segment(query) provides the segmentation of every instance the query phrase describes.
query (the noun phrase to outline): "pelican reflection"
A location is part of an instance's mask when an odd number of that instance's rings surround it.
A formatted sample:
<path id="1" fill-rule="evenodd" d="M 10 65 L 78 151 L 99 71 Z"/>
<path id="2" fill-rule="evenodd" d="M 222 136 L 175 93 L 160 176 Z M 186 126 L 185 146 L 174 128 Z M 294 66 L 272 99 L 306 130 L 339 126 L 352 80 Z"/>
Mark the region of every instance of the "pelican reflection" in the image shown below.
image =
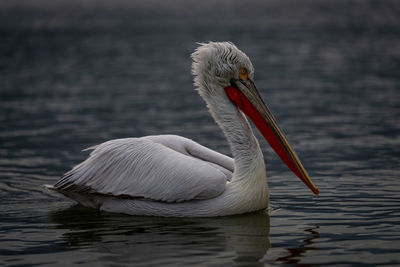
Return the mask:
<path id="1" fill-rule="evenodd" d="M 66 230 L 62 233 L 63 244 L 73 249 L 89 248 L 97 255 L 103 255 L 105 261 L 117 264 L 136 263 L 162 264 L 174 262 L 183 265 L 204 263 L 208 262 L 221 265 L 252 264 L 263 264 L 259 261 L 265 256 L 270 245 L 269 237 L 270 221 L 268 213 L 264 211 L 242 215 L 212 218 L 185 218 L 163 217 L 131 216 L 120 214 L 106 213 L 76 205 L 65 210 L 55 212 L 50 215 L 49 219 L 56 229 Z"/>

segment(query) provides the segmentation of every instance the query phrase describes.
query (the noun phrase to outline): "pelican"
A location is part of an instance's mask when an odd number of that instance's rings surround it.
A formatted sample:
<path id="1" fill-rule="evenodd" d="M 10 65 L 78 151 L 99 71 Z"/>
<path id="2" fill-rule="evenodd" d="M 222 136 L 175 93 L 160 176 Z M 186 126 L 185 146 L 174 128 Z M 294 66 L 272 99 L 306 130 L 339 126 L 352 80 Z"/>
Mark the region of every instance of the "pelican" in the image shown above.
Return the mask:
<path id="1" fill-rule="evenodd" d="M 265 165 L 261 148 L 246 117 L 249 117 L 274 150 L 293 172 L 318 196 L 319 190 L 313 183 L 270 111 L 262 99 L 254 83 L 254 69 L 249 57 L 230 42 L 210 42 L 201 44 L 192 54 L 192 72 L 196 89 L 207 105 L 212 116 L 222 130 L 229 144 L 233 158 L 227 156 L 207 148 L 189 139 L 175 135 L 159 135 L 111 140 L 90 148 L 91 152 L 88 158 L 68 172 L 53 186 L 46 186 L 75 200 L 85 206 L 111 212 L 135 215 L 184 217 L 204 217 L 223 216 L 246 213 L 268 208 L 269 194 Z"/>

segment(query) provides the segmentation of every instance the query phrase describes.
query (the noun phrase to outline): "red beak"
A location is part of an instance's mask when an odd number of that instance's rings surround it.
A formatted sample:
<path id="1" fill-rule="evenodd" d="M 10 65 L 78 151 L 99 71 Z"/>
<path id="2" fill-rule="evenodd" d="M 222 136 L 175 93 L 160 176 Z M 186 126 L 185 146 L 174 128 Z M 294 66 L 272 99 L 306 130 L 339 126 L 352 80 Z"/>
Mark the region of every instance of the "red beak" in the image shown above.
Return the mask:
<path id="1" fill-rule="evenodd" d="M 287 140 L 285 136 L 268 108 L 263 101 L 257 89 L 251 80 L 236 80 L 232 79 L 231 82 L 232 86 L 225 87 L 225 91 L 230 100 L 251 119 L 264 137 L 273 149 L 292 171 L 311 189 L 314 194 L 319 195 L 319 189 L 312 182 L 302 164 Z"/>

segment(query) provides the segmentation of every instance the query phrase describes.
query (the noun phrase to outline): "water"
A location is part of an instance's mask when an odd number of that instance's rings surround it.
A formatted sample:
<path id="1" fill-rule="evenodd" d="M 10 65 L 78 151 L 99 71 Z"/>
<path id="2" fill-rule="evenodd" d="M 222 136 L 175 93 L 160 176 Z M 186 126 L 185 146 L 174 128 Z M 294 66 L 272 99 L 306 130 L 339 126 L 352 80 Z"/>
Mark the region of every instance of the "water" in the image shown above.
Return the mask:
<path id="1" fill-rule="evenodd" d="M 0 264 L 7 266 L 95 265 L 100 266 L 156 266 L 160 265 L 181 266 L 269 266 L 279 265 L 302 266 L 320 265 L 345 266 L 400 265 L 400 89 L 400 5 L 395 1 L 215 1 L 139 1 L 41 1 L 2 1 L 0 5 Z M 266 160 L 273 212 L 269 215 L 265 212 L 222 218 L 188 219 L 139 217 L 104 213 L 74 205 L 71 200 L 44 191 L 40 185 L 54 183 L 61 175 L 86 157 L 82 149 L 113 138 L 172 133 L 188 137 L 226 154 L 230 153 L 224 138 L 191 85 L 190 56 L 198 41 L 231 40 L 248 54 L 256 68 L 256 83 L 321 193 L 317 198 L 295 177 L 270 149 L 265 141 L 261 141 Z"/>

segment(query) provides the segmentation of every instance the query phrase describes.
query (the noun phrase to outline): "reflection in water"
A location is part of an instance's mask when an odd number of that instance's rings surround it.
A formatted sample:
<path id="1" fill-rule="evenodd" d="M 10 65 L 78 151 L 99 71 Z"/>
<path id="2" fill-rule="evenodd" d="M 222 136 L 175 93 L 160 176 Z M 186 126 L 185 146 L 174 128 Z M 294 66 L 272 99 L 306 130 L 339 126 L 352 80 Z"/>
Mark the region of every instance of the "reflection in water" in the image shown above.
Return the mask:
<path id="1" fill-rule="evenodd" d="M 282 257 L 277 258 L 276 261 L 282 262 L 288 264 L 292 264 L 296 266 L 313 266 L 309 264 L 305 265 L 303 264 L 299 264 L 299 263 L 301 259 L 307 251 L 313 250 L 317 250 L 320 248 L 312 246 L 311 245 L 316 242 L 314 242 L 314 240 L 319 238 L 319 232 L 316 230 L 320 228 L 317 225 L 316 227 L 304 230 L 312 235 L 311 236 L 310 238 L 304 239 L 302 243 L 299 247 L 295 248 L 287 248 L 287 250 L 290 254 L 290 255 Z"/>
<path id="2" fill-rule="evenodd" d="M 91 248 L 100 253 L 101 260 L 120 264 L 127 263 L 166 264 L 174 261 L 185 264 L 190 264 L 210 262 L 216 266 L 230 262 L 236 265 L 245 265 L 257 263 L 266 253 L 270 246 L 269 239 L 269 215 L 265 212 L 260 212 L 239 216 L 233 216 L 217 218 L 174 218 L 134 216 L 106 213 L 76 205 L 65 210 L 55 212 L 50 215 L 50 222 L 54 224 L 56 229 L 68 229 L 63 234 L 64 246 L 73 249 Z"/>

